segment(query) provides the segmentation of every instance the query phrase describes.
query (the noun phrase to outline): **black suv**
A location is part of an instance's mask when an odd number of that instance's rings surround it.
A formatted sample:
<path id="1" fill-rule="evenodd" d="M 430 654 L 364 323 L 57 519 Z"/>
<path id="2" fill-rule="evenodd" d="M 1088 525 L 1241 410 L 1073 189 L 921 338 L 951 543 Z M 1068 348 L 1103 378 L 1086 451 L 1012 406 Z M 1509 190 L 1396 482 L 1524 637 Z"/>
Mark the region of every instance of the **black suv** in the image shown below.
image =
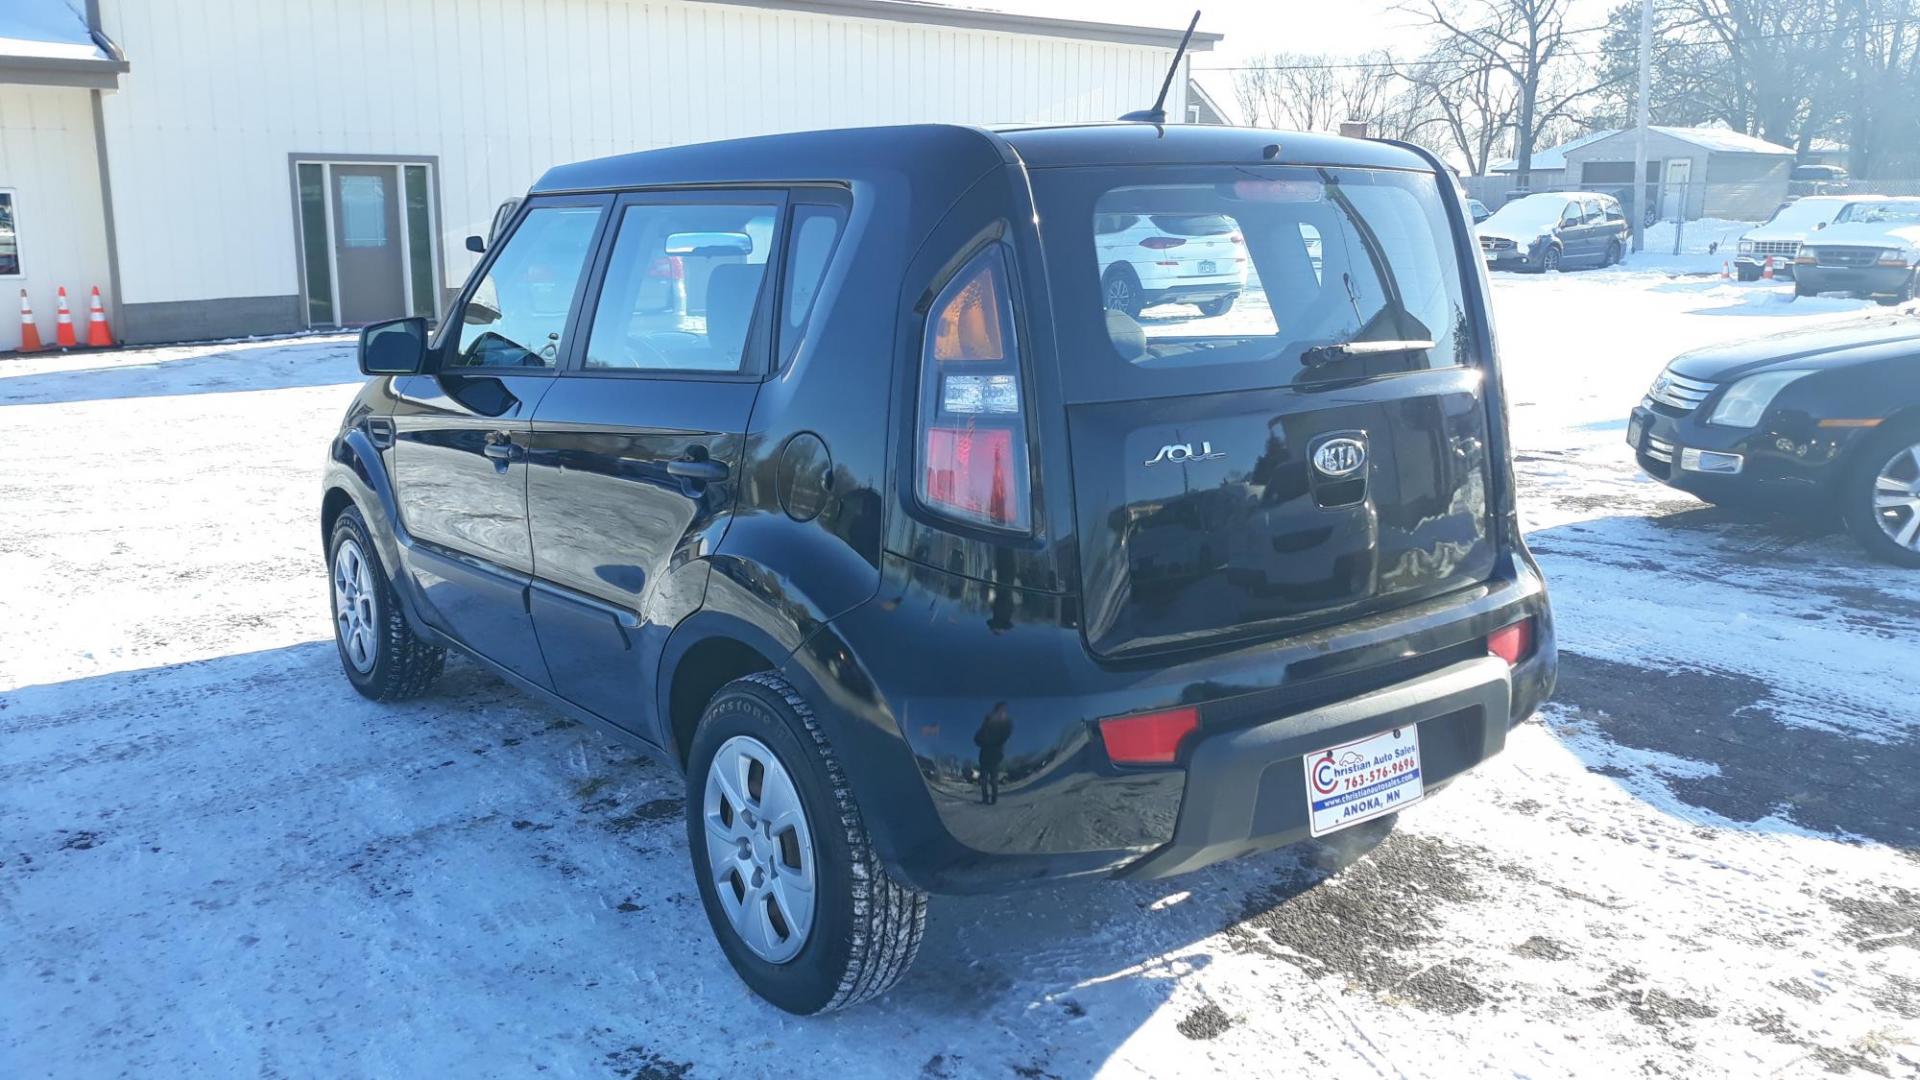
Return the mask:
<path id="1" fill-rule="evenodd" d="M 1490 756 L 1550 692 L 1556 660 L 1545 589 L 1516 523 L 1505 413 L 1481 270 L 1463 199 L 1441 163 L 1412 146 L 1315 135 L 1126 123 L 997 131 L 931 125 L 786 135 L 654 151 L 553 168 L 507 216 L 437 334 L 416 318 L 366 327 L 360 345 L 367 383 L 333 441 L 321 512 L 342 665 L 360 693 L 387 700 L 425 691 L 451 647 L 555 708 L 641 745 L 688 775 L 687 834 L 698 888 L 725 954 L 753 990 L 794 1013 L 839 1007 L 878 994 L 901 976 L 919 945 L 929 892 L 986 892 L 1081 876 L 1159 877 L 1390 816 Z M 1230 220 L 1251 272 L 1238 304 L 1216 316 L 1178 305 L 1133 315 L 1104 304 L 1094 222 L 1109 214 L 1216 216 Z"/>

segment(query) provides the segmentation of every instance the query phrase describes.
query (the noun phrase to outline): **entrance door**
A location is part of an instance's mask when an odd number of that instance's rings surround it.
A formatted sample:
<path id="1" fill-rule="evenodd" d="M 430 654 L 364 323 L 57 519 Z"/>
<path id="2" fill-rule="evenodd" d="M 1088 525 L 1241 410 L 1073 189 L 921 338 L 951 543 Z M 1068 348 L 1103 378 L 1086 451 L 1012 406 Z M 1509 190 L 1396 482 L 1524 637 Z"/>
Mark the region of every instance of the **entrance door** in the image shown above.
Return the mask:
<path id="1" fill-rule="evenodd" d="M 342 325 L 358 325 L 406 316 L 405 260 L 401 239 L 400 202 L 395 167 L 376 165 L 335 165 L 331 171 L 335 233 L 333 239 L 340 290 L 338 319 Z"/>
<path id="2" fill-rule="evenodd" d="M 309 327 L 354 326 L 407 315 L 438 317 L 441 293 L 435 244 L 434 167 L 431 161 L 294 161 L 302 294 Z"/>
<path id="3" fill-rule="evenodd" d="M 1666 174 L 1663 194 L 1662 217 L 1666 220 L 1679 221 L 1687 219 L 1686 210 L 1692 163 L 1691 159 L 1669 159 L 1666 164 Z"/>

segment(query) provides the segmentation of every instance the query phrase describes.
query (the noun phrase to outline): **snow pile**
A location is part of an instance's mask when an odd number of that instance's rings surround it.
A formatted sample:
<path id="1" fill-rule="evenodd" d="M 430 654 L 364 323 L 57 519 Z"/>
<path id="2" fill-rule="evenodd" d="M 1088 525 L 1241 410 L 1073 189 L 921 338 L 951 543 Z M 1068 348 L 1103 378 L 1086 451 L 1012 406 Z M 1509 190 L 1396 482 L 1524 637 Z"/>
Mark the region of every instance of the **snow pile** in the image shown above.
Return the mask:
<path id="1" fill-rule="evenodd" d="M 1724 263 L 1730 263 L 1737 251 L 1737 242 L 1742 234 L 1755 227 L 1756 223 L 1709 218 L 1682 223 L 1659 221 L 1644 230 L 1644 251 L 1627 256 L 1626 264 L 1636 269 L 1651 270 L 1673 274 L 1719 274 Z"/>

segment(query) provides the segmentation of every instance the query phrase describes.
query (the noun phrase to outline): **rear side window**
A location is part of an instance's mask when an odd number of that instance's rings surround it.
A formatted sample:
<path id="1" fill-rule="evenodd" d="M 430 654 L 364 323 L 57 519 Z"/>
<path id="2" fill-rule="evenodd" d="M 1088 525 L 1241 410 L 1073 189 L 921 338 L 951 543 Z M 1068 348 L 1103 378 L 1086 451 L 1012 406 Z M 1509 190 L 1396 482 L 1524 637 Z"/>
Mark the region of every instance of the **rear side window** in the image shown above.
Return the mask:
<path id="1" fill-rule="evenodd" d="M 801 204 L 794 208 L 791 227 L 779 339 L 779 355 L 783 364 L 798 346 L 808 323 L 827 269 L 845 224 L 846 212 L 841 206 Z"/>
<path id="2" fill-rule="evenodd" d="M 687 371 L 729 373 L 743 371 L 746 347 L 766 270 L 777 208 L 773 205 L 729 205 L 664 203 L 632 205 L 624 210 L 595 309 L 584 367 L 589 370 Z"/>
<path id="3" fill-rule="evenodd" d="M 1464 364 L 1475 320 L 1463 301 L 1462 264 L 1434 175 L 1381 170 L 1271 166 L 1035 170 L 1035 186 L 1049 250 L 1062 255 L 1048 260 L 1069 400 L 1088 401 L 1173 396 L 1372 376 Z"/>
<path id="4" fill-rule="evenodd" d="M 536 207 L 526 215 L 466 302 L 461 312 L 457 352 L 446 361 L 449 366 L 552 368 L 564 344 L 562 339 L 568 315 L 603 210 L 598 207 Z"/>

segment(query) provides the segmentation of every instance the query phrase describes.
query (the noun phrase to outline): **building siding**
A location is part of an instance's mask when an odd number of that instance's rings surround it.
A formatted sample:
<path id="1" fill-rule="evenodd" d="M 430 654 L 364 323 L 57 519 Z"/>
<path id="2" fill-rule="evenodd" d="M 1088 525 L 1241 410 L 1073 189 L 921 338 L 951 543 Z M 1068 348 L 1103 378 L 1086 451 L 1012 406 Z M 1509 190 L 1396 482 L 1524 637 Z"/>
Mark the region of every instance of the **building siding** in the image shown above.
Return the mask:
<path id="1" fill-rule="evenodd" d="M 1786 200 L 1794 158 L 1754 154 L 1716 154 L 1709 159 L 1702 208 L 1703 216 L 1724 219 L 1754 221 L 1766 219 Z"/>
<path id="2" fill-rule="evenodd" d="M 668 0 L 284 0 L 102 0 L 102 25 L 126 49 L 132 68 L 105 103 L 122 292 L 128 305 L 298 295 L 299 285 L 286 156 L 423 155 L 439 159 L 441 284 L 455 288 L 473 264 L 462 239 L 485 229 L 499 200 L 522 191 L 552 164 L 659 146 L 798 129 L 928 121 L 1098 121 L 1151 103 L 1172 49 Z M 1183 115 L 1184 80 L 1175 80 L 1169 112 Z"/>
<path id="3" fill-rule="evenodd" d="M 16 349 L 20 342 L 17 300 L 20 288 L 28 291 L 42 340 L 53 342 L 56 288 L 67 287 L 79 336 L 84 340 L 89 290 L 97 284 L 110 297 L 106 236 L 89 89 L 0 84 L 0 187 L 15 191 L 23 274 L 19 277 L 0 277 L 0 293 L 8 308 L 0 318 L 0 351 Z"/>

